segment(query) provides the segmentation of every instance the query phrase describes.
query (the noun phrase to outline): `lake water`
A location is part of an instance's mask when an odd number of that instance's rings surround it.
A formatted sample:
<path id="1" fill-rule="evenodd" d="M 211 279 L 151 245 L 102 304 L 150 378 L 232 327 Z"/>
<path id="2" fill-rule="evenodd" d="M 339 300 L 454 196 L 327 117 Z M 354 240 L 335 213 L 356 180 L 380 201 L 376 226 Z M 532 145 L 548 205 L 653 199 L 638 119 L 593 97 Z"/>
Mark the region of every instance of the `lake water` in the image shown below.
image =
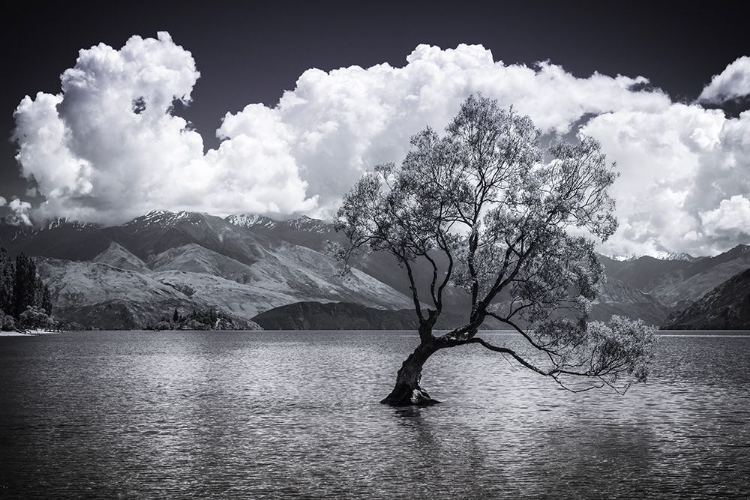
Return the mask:
<path id="1" fill-rule="evenodd" d="M 553 381 L 514 366 L 476 345 L 438 352 L 426 365 L 423 384 L 443 404 L 428 408 L 393 409 L 377 403 L 391 388 L 398 367 L 415 345 L 416 334 L 408 332 L 78 332 L 27 338 L 0 337 L 0 497 L 18 498 L 215 497 L 259 498 L 322 497 L 347 498 L 661 498 L 746 497 L 750 491 L 750 336 L 739 334 L 660 336 L 653 374 L 648 384 L 633 386 L 624 397 L 605 389 L 576 394 L 559 389 Z M 519 342 L 519 337 L 496 333 L 482 335 L 498 344 Z"/>

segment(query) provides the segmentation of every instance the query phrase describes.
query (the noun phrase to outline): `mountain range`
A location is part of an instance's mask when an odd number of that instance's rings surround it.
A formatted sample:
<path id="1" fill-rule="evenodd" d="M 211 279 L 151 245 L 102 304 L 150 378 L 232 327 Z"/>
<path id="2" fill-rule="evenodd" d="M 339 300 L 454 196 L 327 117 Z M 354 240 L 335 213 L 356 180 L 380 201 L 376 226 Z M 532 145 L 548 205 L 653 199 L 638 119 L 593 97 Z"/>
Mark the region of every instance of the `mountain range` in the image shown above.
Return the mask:
<path id="1" fill-rule="evenodd" d="M 358 314 L 367 319 L 341 320 L 340 328 L 350 323 L 369 328 L 412 327 L 413 307 L 409 282 L 396 260 L 384 253 L 371 253 L 358 257 L 350 274 L 342 276 L 338 265 L 324 250 L 327 240 L 342 240 L 330 223 L 308 217 L 279 221 L 256 215 L 235 215 L 223 218 L 201 213 L 154 211 L 121 225 L 107 226 L 57 219 L 37 228 L 0 223 L 0 242 L 12 255 L 21 252 L 35 257 L 40 275 L 50 287 L 56 315 L 92 328 L 142 328 L 172 314 L 175 309 L 181 314 L 213 306 L 245 323 L 255 318 L 269 328 L 333 327 L 332 314 L 355 319 Z M 671 256 L 665 260 L 647 257 L 622 261 L 601 256 L 608 278 L 592 311 L 592 318 L 606 320 L 614 313 L 640 319 L 660 326 L 671 312 L 686 307 L 709 291 L 750 266 L 750 247 L 740 246 L 716 257 Z M 469 298 L 460 289 L 448 288 L 446 299 L 446 327 L 460 320 Z M 415 271 L 421 296 L 426 298 L 430 269 L 418 265 Z M 300 320 L 296 323 L 281 319 L 291 313 Z"/>
<path id="2" fill-rule="evenodd" d="M 716 287 L 683 310 L 672 313 L 662 325 L 662 329 L 689 329 L 712 330 L 750 330 L 750 268 L 738 274 Z"/>

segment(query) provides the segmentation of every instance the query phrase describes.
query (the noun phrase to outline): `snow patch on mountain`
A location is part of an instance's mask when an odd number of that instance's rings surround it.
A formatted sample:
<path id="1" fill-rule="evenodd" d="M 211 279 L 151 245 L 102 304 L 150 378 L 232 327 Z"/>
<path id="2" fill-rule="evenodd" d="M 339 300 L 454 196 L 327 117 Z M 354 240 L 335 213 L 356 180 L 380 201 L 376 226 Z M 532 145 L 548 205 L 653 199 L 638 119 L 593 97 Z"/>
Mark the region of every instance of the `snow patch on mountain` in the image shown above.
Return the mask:
<path id="1" fill-rule="evenodd" d="M 296 219 L 291 219 L 286 222 L 288 226 L 298 230 L 320 233 L 325 233 L 332 232 L 333 228 L 331 224 L 321 220 L 308 217 L 304 215 Z"/>
<path id="2" fill-rule="evenodd" d="M 694 262 L 701 259 L 686 253 L 676 253 L 660 251 L 653 254 L 647 255 L 637 255 L 633 254 L 629 255 L 604 255 L 613 260 L 621 262 L 630 262 L 635 261 L 643 257 L 651 257 L 659 260 L 674 261 L 681 261 Z"/>
<path id="3" fill-rule="evenodd" d="M 163 210 L 153 210 L 122 225 L 124 226 L 136 226 L 136 231 L 138 227 L 173 227 L 178 224 L 178 222 L 184 219 L 187 219 L 196 213 L 182 211 L 177 213 Z"/>
<path id="4" fill-rule="evenodd" d="M 225 218 L 226 221 L 233 225 L 244 228 L 263 227 L 269 229 L 276 228 L 277 222 L 267 217 L 255 214 L 241 214 L 237 215 L 231 215 Z"/>
<path id="5" fill-rule="evenodd" d="M 277 221 L 265 216 L 254 214 L 242 214 L 238 215 L 231 215 L 225 218 L 226 221 L 235 226 L 246 228 L 259 228 L 267 230 L 290 228 L 299 231 L 318 233 L 327 233 L 335 231 L 330 223 L 304 215 L 297 218 L 281 221 Z"/>

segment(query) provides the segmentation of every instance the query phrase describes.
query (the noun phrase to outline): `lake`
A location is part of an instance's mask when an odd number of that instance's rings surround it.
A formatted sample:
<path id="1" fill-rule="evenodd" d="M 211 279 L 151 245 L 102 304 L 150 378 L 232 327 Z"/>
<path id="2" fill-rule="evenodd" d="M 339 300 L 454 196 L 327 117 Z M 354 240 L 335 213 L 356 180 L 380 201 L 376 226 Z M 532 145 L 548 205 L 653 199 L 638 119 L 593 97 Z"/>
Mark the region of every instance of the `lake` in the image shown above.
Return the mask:
<path id="1" fill-rule="evenodd" d="M 418 340 L 412 332 L 260 332 L 76 332 L 46 336 L 0 338 L 0 498 L 122 497 L 351 498 L 672 498 L 747 497 L 750 486 L 750 336 L 745 332 L 705 332 L 660 336 L 650 383 L 633 386 L 624 397 L 604 389 L 575 394 L 561 389 L 551 380 L 522 369 L 475 345 L 440 352 L 427 362 L 422 385 L 443 404 L 427 408 L 394 409 L 377 403 L 392 387 L 396 371 Z M 495 343 L 515 345 L 521 337 L 497 332 L 481 334 Z"/>

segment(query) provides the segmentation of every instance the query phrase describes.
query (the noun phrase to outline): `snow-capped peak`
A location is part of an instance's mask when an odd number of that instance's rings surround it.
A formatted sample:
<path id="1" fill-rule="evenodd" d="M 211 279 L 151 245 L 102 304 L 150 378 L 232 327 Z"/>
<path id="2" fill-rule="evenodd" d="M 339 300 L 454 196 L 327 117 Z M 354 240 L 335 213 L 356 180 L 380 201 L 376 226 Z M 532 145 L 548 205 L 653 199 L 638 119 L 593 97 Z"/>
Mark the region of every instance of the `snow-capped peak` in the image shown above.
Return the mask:
<path id="1" fill-rule="evenodd" d="M 297 218 L 283 221 L 276 221 L 266 216 L 255 214 L 241 214 L 237 215 L 230 215 L 224 219 L 232 225 L 247 228 L 265 229 L 290 228 L 300 231 L 323 233 L 332 231 L 331 225 L 321 220 L 312 218 L 306 215 L 303 215 Z"/>
<path id="2" fill-rule="evenodd" d="M 691 262 L 698 260 L 697 258 L 692 256 L 692 255 L 682 252 L 684 253 L 669 253 L 669 255 L 664 259 L 667 260 L 675 260 Z"/>
<path id="3" fill-rule="evenodd" d="M 42 226 L 38 229 L 41 231 L 54 229 L 64 227 L 70 227 L 77 230 L 81 230 L 87 228 L 99 227 L 99 225 L 94 223 L 82 222 L 75 220 L 70 219 L 66 217 L 60 218 L 55 218 L 48 221 Z"/>
<path id="4" fill-rule="evenodd" d="M 321 220 L 312 218 L 305 215 L 303 215 L 298 218 L 288 220 L 287 223 L 289 226 L 299 230 L 322 233 L 331 231 L 331 225 Z"/>
<path id="5" fill-rule="evenodd" d="M 131 226 L 136 225 L 149 227 L 153 226 L 162 227 L 174 226 L 178 221 L 190 217 L 191 213 L 183 211 L 177 213 L 163 210 L 153 210 L 142 216 L 136 218 L 124 224 L 124 226 Z"/>
<path id="6" fill-rule="evenodd" d="M 255 227 L 274 228 L 277 223 L 273 220 L 267 217 L 255 214 L 241 214 L 237 215 L 229 215 L 225 220 L 229 223 L 236 226 L 247 228 Z"/>
<path id="7" fill-rule="evenodd" d="M 628 262 L 637 260 L 642 257 L 651 257 L 660 260 L 693 262 L 699 259 L 687 253 L 679 253 L 660 251 L 649 254 L 641 255 L 632 254 L 628 255 L 612 255 L 607 257 L 617 261 Z"/>

